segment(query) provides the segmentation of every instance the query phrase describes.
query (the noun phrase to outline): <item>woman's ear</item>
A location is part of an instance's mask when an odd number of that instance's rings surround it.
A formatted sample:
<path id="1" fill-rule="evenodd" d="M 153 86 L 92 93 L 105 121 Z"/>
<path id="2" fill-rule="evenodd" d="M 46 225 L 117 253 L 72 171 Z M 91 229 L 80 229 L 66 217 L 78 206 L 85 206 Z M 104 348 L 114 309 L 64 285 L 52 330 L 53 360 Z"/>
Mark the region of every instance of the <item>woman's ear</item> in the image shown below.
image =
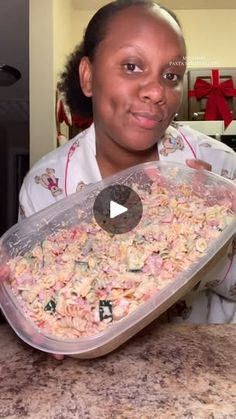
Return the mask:
<path id="1" fill-rule="evenodd" d="M 89 60 L 88 57 L 83 57 L 79 65 L 79 75 L 81 88 L 85 96 L 90 97 L 92 96 L 92 65 Z"/>

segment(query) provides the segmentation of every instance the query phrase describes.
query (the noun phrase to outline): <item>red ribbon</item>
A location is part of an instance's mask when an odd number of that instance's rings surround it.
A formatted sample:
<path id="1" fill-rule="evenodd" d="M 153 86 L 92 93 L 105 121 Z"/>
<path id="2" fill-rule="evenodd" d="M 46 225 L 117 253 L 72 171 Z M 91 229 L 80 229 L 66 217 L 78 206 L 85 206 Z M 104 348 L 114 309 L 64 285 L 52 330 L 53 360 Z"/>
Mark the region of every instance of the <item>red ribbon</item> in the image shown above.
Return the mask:
<path id="1" fill-rule="evenodd" d="M 76 125 L 78 127 L 82 129 L 86 129 L 87 128 L 92 124 L 93 120 L 93 118 L 89 117 L 85 118 L 81 117 L 76 116 L 78 115 L 72 114 L 72 123 Z"/>
<path id="2" fill-rule="evenodd" d="M 189 91 L 189 97 L 195 97 L 199 99 L 206 97 L 208 98 L 206 107 L 205 116 L 205 120 L 224 120 L 225 130 L 233 119 L 233 118 L 227 103 L 226 98 L 236 96 L 236 90 L 233 83 L 232 78 L 220 83 L 220 74 L 218 69 L 213 69 L 211 72 L 211 83 L 208 82 L 201 78 L 197 78 L 193 90 Z"/>
<path id="3" fill-rule="evenodd" d="M 93 121 L 92 117 L 86 118 L 80 117 L 74 114 L 71 115 L 71 113 L 68 107 L 62 99 L 59 99 L 57 105 L 57 119 L 59 124 L 65 122 L 66 126 L 70 126 L 73 124 L 77 126 L 78 128 L 85 129 L 89 127 Z"/>

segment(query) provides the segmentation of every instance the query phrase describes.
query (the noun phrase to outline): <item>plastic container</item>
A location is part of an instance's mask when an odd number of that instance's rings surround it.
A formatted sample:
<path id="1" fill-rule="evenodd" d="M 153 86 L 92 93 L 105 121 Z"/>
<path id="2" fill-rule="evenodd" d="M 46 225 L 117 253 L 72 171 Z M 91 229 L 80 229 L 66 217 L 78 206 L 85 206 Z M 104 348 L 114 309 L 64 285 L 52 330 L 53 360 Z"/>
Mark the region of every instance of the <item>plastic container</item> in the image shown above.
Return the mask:
<path id="1" fill-rule="evenodd" d="M 46 352 L 64 354 L 80 358 L 93 358 L 106 354 L 118 347 L 165 311 L 196 285 L 200 281 L 210 264 L 214 264 L 224 251 L 227 244 L 236 231 L 236 219 L 235 214 L 230 223 L 210 245 L 205 253 L 185 271 L 170 283 L 162 290 L 157 292 L 130 314 L 117 322 L 110 324 L 106 330 L 92 336 L 73 339 L 66 339 L 48 334 L 34 324 L 32 320 L 26 316 L 18 300 L 13 294 L 7 281 L 0 284 L 0 306 L 9 323 L 20 338 L 32 346 Z M 60 201 L 13 226 L 1 237 L 1 245 L 0 264 L 5 264 L 9 259 L 18 255 L 22 255 L 46 238 L 50 234 L 61 229 L 77 225 L 83 221 L 89 221 L 93 215 L 93 204 L 98 193 L 108 186 L 116 184 L 122 184 L 132 187 L 133 184 L 140 185 L 145 189 L 150 182 L 150 177 L 160 176 L 174 186 L 181 183 L 199 185 L 213 202 L 227 198 L 236 202 L 236 185 L 232 182 L 217 175 L 205 171 L 199 172 L 176 163 L 168 163 L 152 162 L 135 166 L 96 184 L 89 185 L 82 191 Z"/>

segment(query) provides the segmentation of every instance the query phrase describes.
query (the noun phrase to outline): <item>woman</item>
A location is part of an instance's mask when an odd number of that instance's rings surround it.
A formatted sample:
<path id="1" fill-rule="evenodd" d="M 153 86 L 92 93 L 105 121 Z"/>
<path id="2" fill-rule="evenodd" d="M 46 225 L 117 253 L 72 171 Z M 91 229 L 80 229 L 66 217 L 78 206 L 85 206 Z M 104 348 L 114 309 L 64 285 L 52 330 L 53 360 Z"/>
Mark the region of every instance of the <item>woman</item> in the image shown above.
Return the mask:
<path id="1" fill-rule="evenodd" d="M 186 48 L 180 24 L 172 13 L 150 1 L 119 0 L 108 4 L 99 10 L 90 21 L 84 35 L 83 42 L 70 57 L 59 87 L 65 94 L 68 104 L 73 112 L 83 117 L 93 117 L 93 125 L 63 146 L 43 157 L 31 170 L 24 180 L 20 195 L 20 204 L 23 216 L 28 216 L 72 193 L 85 184 L 92 183 L 124 169 L 143 162 L 156 160 L 181 162 L 195 168 L 204 168 L 232 179 L 236 177 L 236 155 L 230 148 L 219 142 L 186 127 L 175 127 L 170 124 L 181 103 L 183 87 L 183 80 L 186 67 Z M 170 314 L 175 321 L 201 322 L 233 322 L 236 311 L 236 260 L 231 243 L 227 252 L 214 269 L 209 272 L 197 288 L 193 291 Z"/>

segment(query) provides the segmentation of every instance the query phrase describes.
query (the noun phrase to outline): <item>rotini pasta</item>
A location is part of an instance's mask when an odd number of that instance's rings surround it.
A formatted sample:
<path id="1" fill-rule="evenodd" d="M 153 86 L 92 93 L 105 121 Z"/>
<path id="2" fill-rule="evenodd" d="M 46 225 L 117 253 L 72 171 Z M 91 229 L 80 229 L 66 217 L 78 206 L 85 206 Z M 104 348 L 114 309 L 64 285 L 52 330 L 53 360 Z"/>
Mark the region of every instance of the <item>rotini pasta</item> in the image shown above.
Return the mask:
<path id="1" fill-rule="evenodd" d="M 48 333 L 65 338 L 78 339 L 79 337 L 93 335 L 109 327 L 110 323 L 118 321 L 131 313 L 143 302 L 175 280 L 182 272 L 186 270 L 206 252 L 211 242 L 224 230 L 234 217 L 229 199 L 219 204 L 205 194 L 201 187 L 184 183 L 173 186 L 156 176 L 146 192 L 136 185 L 131 186 L 139 193 L 143 201 L 143 217 L 138 226 L 124 235 L 110 235 L 101 229 L 94 220 L 66 229 L 62 229 L 47 237 L 41 244 L 36 246 L 24 255 L 10 260 L 11 276 L 9 280 L 12 291 L 19 300 L 27 316 Z"/>

